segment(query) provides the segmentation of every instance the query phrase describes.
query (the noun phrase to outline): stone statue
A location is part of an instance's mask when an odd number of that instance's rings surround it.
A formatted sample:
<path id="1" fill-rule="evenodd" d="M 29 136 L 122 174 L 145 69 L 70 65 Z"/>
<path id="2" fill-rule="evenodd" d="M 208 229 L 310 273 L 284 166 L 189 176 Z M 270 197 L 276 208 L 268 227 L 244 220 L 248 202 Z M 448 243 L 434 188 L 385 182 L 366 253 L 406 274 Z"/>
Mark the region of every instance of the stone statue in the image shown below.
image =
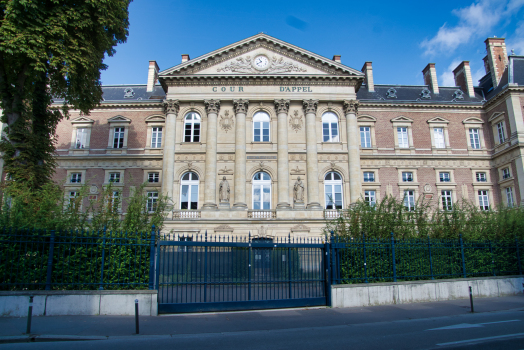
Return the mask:
<path id="1" fill-rule="evenodd" d="M 219 186 L 219 196 L 220 202 L 229 202 L 230 198 L 230 187 L 227 180 L 226 179 L 225 175 Z"/>
<path id="2" fill-rule="evenodd" d="M 296 181 L 294 185 L 293 191 L 294 193 L 294 201 L 297 202 L 303 202 L 304 200 L 304 185 L 301 180 L 300 176 L 299 176 Z"/>

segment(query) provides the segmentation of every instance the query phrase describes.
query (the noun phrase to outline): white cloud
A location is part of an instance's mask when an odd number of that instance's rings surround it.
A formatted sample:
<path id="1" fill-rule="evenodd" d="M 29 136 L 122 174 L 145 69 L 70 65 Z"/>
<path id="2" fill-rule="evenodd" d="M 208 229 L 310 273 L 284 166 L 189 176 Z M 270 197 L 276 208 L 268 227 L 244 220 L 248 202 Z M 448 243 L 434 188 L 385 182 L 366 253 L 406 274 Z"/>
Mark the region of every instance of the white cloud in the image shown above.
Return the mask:
<path id="1" fill-rule="evenodd" d="M 444 73 L 442 73 L 439 80 L 440 80 L 439 85 L 442 86 L 452 86 L 452 87 L 456 86 L 453 71 L 460 63 L 462 61 L 457 59 L 452 61 L 452 62 Z"/>
<path id="2" fill-rule="evenodd" d="M 515 31 L 515 32 L 507 41 L 507 45 L 508 54 L 511 55 L 511 50 L 514 49 L 516 55 L 524 55 L 524 21 L 520 21 L 519 25 Z"/>
<path id="3" fill-rule="evenodd" d="M 492 30 L 498 23 L 509 18 L 524 6 L 524 0 L 479 0 L 467 7 L 453 10 L 452 13 L 460 19 L 456 26 L 450 27 L 445 23 L 440 27 L 438 32 L 433 38 L 424 40 L 421 45 L 427 55 L 433 55 L 442 52 L 452 52 L 461 45 L 467 43 L 473 38 L 493 35 Z"/>

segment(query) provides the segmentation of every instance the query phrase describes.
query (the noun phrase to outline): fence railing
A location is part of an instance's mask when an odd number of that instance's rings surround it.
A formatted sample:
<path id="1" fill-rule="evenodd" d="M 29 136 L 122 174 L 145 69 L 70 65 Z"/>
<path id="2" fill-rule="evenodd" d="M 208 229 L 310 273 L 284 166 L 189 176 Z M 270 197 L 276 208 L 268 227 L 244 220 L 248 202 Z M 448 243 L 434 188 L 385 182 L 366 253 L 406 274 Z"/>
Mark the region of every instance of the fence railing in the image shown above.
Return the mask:
<path id="1" fill-rule="evenodd" d="M 329 247 L 331 251 L 332 277 L 333 284 L 380 282 L 390 282 L 414 280 L 511 275 L 522 274 L 522 258 L 524 242 L 518 240 L 496 241 L 484 240 L 480 241 L 463 241 L 461 236 L 457 239 L 403 239 L 397 240 L 392 233 L 390 239 L 346 239 L 332 236 Z"/>
<path id="2" fill-rule="evenodd" d="M 196 219 L 201 218 L 201 211 L 199 210 L 173 210 L 173 219 Z"/>
<path id="3" fill-rule="evenodd" d="M 276 218 L 276 210 L 248 210 L 248 218 L 251 219 L 271 219 Z"/>
<path id="4" fill-rule="evenodd" d="M 0 290 L 34 290 L 43 289 L 48 290 L 57 289 L 61 290 L 82 289 L 154 289 L 154 263 L 155 231 L 154 226 L 150 232 L 138 232 L 134 233 L 101 231 L 89 232 L 4 229 L 0 232 Z"/>

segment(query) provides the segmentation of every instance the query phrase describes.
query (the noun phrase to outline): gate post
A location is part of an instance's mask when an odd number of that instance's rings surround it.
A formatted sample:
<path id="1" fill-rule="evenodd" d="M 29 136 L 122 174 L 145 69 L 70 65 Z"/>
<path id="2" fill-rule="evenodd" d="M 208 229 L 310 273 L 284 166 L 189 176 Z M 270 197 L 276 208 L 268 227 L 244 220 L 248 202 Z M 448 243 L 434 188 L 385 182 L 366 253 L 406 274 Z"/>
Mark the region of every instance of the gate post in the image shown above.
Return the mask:
<path id="1" fill-rule="evenodd" d="M 330 278 L 331 274 L 330 256 L 329 251 L 330 253 L 330 243 L 326 242 L 324 247 L 325 255 L 324 263 L 325 267 L 325 288 L 326 302 L 326 306 L 332 306 L 331 289 L 331 282 Z"/>
<path id="2" fill-rule="evenodd" d="M 251 234 L 249 231 L 249 236 L 248 240 L 249 244 L 248 255 L 248 299 L 250 302 L 251 298 L 251 271 L 252 251 Z"/>
<path id="3" fill-rule="evenodd" d="M 154 289 L 154 277 L 155 257 L 155 243 L 156 239 L 155 234 L 155 225 L 152 225 L 151 233 L 150 246 L 150 261 L 149 282 L 149 288 L 150 290 Z"/>

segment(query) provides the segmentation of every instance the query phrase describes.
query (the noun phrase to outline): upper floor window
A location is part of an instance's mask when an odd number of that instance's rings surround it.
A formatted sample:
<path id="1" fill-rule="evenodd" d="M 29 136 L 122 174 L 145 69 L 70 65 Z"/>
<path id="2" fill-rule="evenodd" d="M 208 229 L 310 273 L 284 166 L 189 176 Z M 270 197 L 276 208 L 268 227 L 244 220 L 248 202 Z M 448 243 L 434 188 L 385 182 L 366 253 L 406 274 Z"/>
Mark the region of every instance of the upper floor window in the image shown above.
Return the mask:
<path id="1" fill-rule="evenodd" d="M 151 148 L 161 148 L 162 142 L 162 127 L 153 127 L 151 133 Z"/>
<path id="2" fill-rule="evenodd" d="M 402 172 L 402 182 L 413 182 L 413 173 L 411 172 Z"/>
<path id="3" fill-rule="evenodd" d="M 87 144 L 88 133 L 88 129 L 86 128 L 77 128 L 76 131 L 75 148 L 78 149 L 82 149 L 86 148 Z"/>
<path id="4" fill-rule="evenodd" d="M 500 144 L 504 142 L 505 140 L 504 122 L 502 121 L 498 123 L 497 123 L 496 127 L 497 127 L 498 140 Z"/>
<path id="5" fill-rule="evenodd" d="M 195 112 L 190 112 L 185 116 L 184 137 L 184 142 L 200 142 L 201 118 L 199 114 Z"/>
<path id="6" fill-rule="evenodd" d="M 113 144 L 113 148 L 122 148 L 124 147 L 124 143 L 125 127 L 115 127 L 114 130 Z"/>
<path id="7" fill-rule="evenodd" d="M 335 113 L 331 112 L 327 112 L 322 115 L 323 133 L 323 142 L 339 142 L 338 118 Z"/>
<path id="8" fill-rule="evenodd" d="M 371 148 L 371 136 L 370 127 L 360 127 L 360 131 L 361 147 L 364 148 Z"/>
<path id="9" fill-rule="evenodd" d="M 503 179 L 507 179 L 511 177 L 511 176 L 509 168 L 506 168 L 502 169 L 502 177 Z"/>
<path id="10" fill-rule="evenodd" d="M 477 172 L 476 175 L 476 181 L 479 182 L 487 182 L 487 178 L 486 173 L 482 172 Z"/>
<path id="11" fill-rule="evenodd" d="M 435 128 L 433 129 L 434 133 L 435 148 L 445 148 L 445 142 L 444 133 L 444 129 L 442 128 Z"/>
<path id="12" fill-rule="evenodd" d="M 375 180 L 375 176 L 374 172 L 364 172 L 364 182 L 374 182 Z"/>
<path id="13" fill-rule="evenodd" d="M 148 182 L 151 183 L 158 183 L 159 181 L 159 173 L 157 172 L 152 172 L 148 173 Z"/>
<path id="14" fill-rule="evenodd" d="M 199 180 L 199 178 L 197 174 L 193 172 L 186 172 L 182 177 L 181 181 L 180 202 L 180 209 L 186 209 L 194 210 L 198 209 Z"/>
<path id="15" fill-rule="evenodd" d="M 82 173 L 71 173 L 70 182 L 73 183 L 81 183 L 82 181 Z"/>
<path id="16" fill-rule="evenodd" d="M 399 148 L 409 148 L 408 133 L 408 128 L 406 127 L 397 127 L 397 131 Z"/>
<path id="17" fill-rule="evenodd" d="M 481 148 L 480 139 L 479 129 L 475 128 L 471 128 L 469 129 L 470 145 L 472 149 L 479 149 Z"/>
<path id="18" fill-rule="evenodd" d="M 329 172 L 325 177 L 325 199 L 326 209 L 343 209 L 342 184 L 342 179 L 340 175 L 336 172 Z"/>
<path id="19" fill-rule="evenodd" d="M 270 175 L 265 172 L 257 172 L 253 177 L 252 195 L 253 201 L 253 209 L 257 210 L 261 210 L 263 209 L 267 210 L 271 208 L 271 179 Z"/>
<path id="20" fill-rule="evenodd" d="M 253 117 L 253 142 L 270 142 L 270 119 L 269 115 L 265 112 L 260 111 L 255 113 Z"/>
<path id="21" fill-rule="evenodd" d="M 448 172 L 440 172 L 439 174 L 439 178 L 440 182 L 450 182 L 451 180 L 450 173 Z"/>
<path id="22" fill-rule="evenodd" d="M 120 172 L 112 172 L 114 173 L 109 173 L 109 182 L 112 183 L 120 183 Z"/>

